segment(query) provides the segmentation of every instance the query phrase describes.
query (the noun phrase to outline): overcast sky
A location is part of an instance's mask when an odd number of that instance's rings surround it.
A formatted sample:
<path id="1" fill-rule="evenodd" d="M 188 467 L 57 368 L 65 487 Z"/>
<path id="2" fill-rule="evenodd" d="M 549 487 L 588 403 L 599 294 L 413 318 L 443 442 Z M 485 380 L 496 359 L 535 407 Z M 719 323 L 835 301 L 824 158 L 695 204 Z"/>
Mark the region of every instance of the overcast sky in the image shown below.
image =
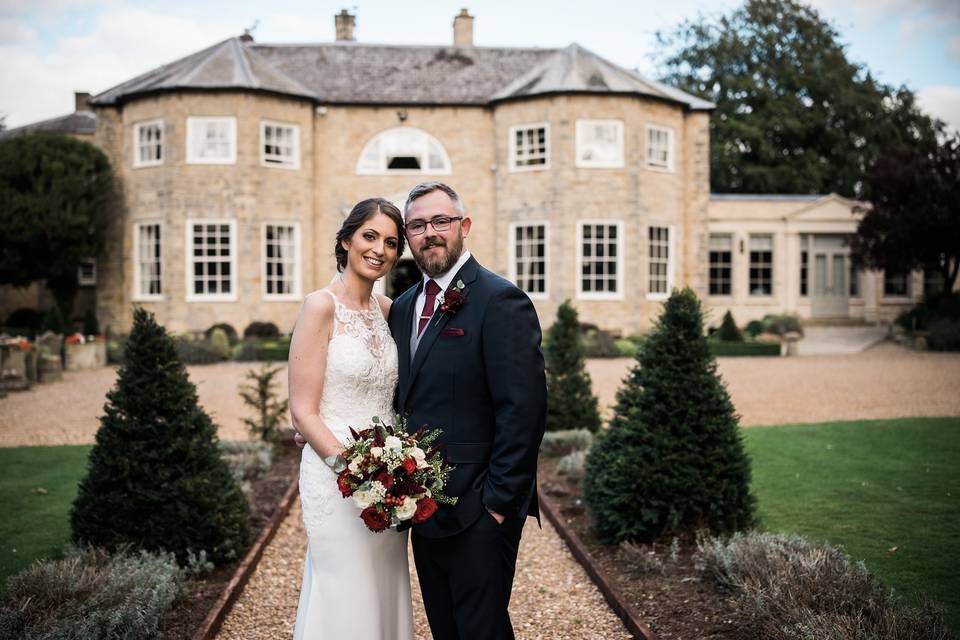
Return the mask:
<path id="1" fill-rule="evenodd" d="M 326 42 L 334 40 L 333 15 L 344 7 L 357 14 L 357 40 L 370 43 L 445 44 L 452 42 L 452 18 L 464 6 L 475 16 L 475 44 L 482 46 L 524 46 L 559 47 L 575 42 L 623 66 L 654 76 L 651 54 L 656 50 L 655 34 L 699 13 L 725 12 L 741 3 L 728 0 L 668 0 L 656 3 L 633 0 L 516 0 L 448 1 L 353 0 L 354 5 L 326 0 L 277 0 L 267 3 L 244 0 L 149 1 L 91 0 L 0 0 L 0 109 L 9 128 L 72 112 L 74 91 L 98 92 L 254 26 L 254 39 L 265 43 Z M 812 4 L 838 28 L 851 59 L 864 64 L 885 83 L 906 85 L 918 93 L 922 108 L 960 130 L 960 0 L 812 0 Z"/>

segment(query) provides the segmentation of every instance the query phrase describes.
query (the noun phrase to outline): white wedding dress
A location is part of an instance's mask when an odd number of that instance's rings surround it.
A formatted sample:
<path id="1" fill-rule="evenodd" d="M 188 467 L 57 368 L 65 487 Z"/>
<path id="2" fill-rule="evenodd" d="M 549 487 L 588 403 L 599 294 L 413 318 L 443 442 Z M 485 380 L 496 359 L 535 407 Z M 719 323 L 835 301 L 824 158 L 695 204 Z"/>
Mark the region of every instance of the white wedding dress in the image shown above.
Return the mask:
<path id="1" fill-rule="evenodd" d="M 360 510 L 351 499 L 342 499 L 336 484 L 336 475 L 308 444 L 303 450 L 300 471 L 300 489 L 303 517 L 308 539 L 303 581 L 294 631 L 294 640 L 408 640 L 413 638 L 412 608 L 407 555 L 408 532 L 399 533 L 391 528 L 377 534 L 368 530 L 359 516 Z M 391 423 L 394 417 L 392 403 L 398 376 L 397 348 L 376 299 L 371 298 L 369 311 L 351 310 L 342 305 L 332 292 L 323 290 L 333 298 L 336 310 L 333 330 L 328 347 L 325 377 L 319 413 L 325 424 L 342 442 L 349 438 L 349 426 L 358 430 L 369 425 L 374 415 Z"/>

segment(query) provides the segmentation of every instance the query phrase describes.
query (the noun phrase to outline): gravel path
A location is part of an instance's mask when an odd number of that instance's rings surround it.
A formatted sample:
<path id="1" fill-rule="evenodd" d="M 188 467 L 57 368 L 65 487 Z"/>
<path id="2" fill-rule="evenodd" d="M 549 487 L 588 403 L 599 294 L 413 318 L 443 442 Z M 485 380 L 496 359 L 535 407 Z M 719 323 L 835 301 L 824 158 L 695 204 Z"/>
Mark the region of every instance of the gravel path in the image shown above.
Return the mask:
<path id="1" fill-rule="evenodd" d="M 533 520 L 528 520 L 521 543 L 517 574 L 510 609 L 517 637 L 521 640 L 581 640 L 631 638 L 582 569 L 572 557 L 550 524 L 544 520 L 542 531 Z M 218 640 L 280 640 L 291 637 L 296 613 L 306 541 L 298 502 L 283 523 L 219 633 Z M 412 557 L 410 563 L 417 640 L 429 640 L 431 636 L 424 615 Z"/>
<path id="2" fill-rule="evenodd" d="M 960 415 L 960 353 L 913 352 L 888 342 L 864 352 L 850 355 L 827 355 L 784 358 L 718 358 L 718 369 L 727 386 L 744 426 L 869 419 Z M 617 389 L 635 363 L 634 359 L 592 359 L 587 364 L 601 406 L 609 418 Z"/>
<path id="3" fill-rule="evenodd" d="M 719 369 L 745 426 L 823 421 L 924 416 L 960 416 L 960 354 L 914 352 L 886 343 L 865 352 L 851 355 L 809 356 L 790 358 L 720 358 Z M 107 391 L 114 385 L 116 374 L 114 367 L 90 371 L 65 373 L 62 382 L 37 386 L 27 392 L 11 393 L 0 401 L 0 447 L 37 444 L 44 445 L 93 442 Z M 218 422 L 222 439 L 244 439 L 248 433 L 239 419 L 248 414 L 236 391 L 250 365 L 246 362 L 189 367 L 190 378 L 197 384 L 200 402 Z M 632 359 L 588 360 L 588 368 L 601 404 L 608 413 L 615 400 L 615 392 L 634 363 Z M 281 398 L 286 395 L 286 373 L 279 375 Z"/>
<path id="4" fill-rule="evenodd" d="M 0 401 L 0 447 L 27 445 L 78 444 L 93 443 L 107 393 L 115 385 L 117 372 L 115 366 L 98 369 L 79 372 L 64 372 L 63 381 L 35 386 L 30 391 L 11 393 Z M 238 395 L 238 387 L 244 380 L 244 374 L 248 369 L 260 367 L 258 363 L 229 363 L 188 367 L 188 374 L 197 387 L 200 403 L 220 427 L 220 439 L 247 439 L 247 428 L 240 418 L 251 415 Z M 286 365 L 282 364 L 284 371 L 276 377 L 279 397 L 287 397 Z"/>

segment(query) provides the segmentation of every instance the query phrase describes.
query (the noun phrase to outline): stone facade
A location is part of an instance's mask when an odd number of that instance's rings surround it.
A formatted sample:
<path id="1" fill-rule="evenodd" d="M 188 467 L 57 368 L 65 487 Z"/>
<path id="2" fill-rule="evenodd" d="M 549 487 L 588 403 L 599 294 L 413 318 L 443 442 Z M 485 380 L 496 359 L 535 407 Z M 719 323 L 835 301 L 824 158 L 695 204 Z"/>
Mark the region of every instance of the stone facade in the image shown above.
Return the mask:
<path id="1" fill-rule="evenodd" d="M 382 195 L 401 205 L 410 186 L 424 179 L 439 179 L 453 184 L 464 200 L 475 223 L 467 245 L 482 263 L 505 275 L 511 273 L 509 224 L 529 220 L 547 221 L 549 228 L 548 294 L 535 300 L 544 325 L 549 325 L 561 301 L 573 298 L 584 321 L 627 334 L 647 329 L 662 303 L 647 296 L 647 227 L 651 223 L 670 227 L 676 256 L 672 284 L 703 288 L 704 222 L 709 180 L 707 112 L 690 112 L 678 105 L 634 96 L 561 95 L 504 102 L 491 107 L 334 105 L 315 109 L 308 101 L 239 91 L 173 92 L 129 101 L 120 109 L 105 107 L 98 111 L 97 141 L 114 163 L 124 208 L 110 232 L 109 251 L 101 258 L 98 303 L 100 323 L 122 332 L 129 327 L 131 305 L 142 305 L 173 331 L 200 331 L 217 322 L 228 322 L 241 331 L 251 320 L 273 321 L 284 331 L 291 330 L 299 308 L 298 301 L 269 302 L 262 295 L 261 233 L 264 221 L 296 221 L 300 226 L 301 295 L 325 285 L 334 274 L 333 238 L 344 216 L 358 200 Z M 229 219 L 237 222 L 238 288 L 235 301 L 187 301 L 186 219 Z M 622 221 L 624 249 L 622 289 L 610 300 L 577 299 L 577 221 L 596 219 Z M 449 158 L 451 171 L 443 174 L 400 171 L 365 176 L 356 170 L 364 146 L 379 133 L 397 126 L 419 128 L 441 142 Z M 185 162 L 186 120 L 192 116 L 231 116 L 237 119 L 237 163 L 203 166 Z M 625 166 L 615 170 L 576 167 L 576 123 L 579 118 L 623 121 Z M 135 224 L 158 221 L 162 237 L 163 292 L 160 300 L 138 300 L 135 290 Z M 509 137 L 512 125 L 543 122 L 549 123 L 550 165 L 543 170 L 511 171 Z M 259 125 L 263 119 L 298 125 L 300 133 L 300 168 L 292 170 L 261 166 Z M 134 125 L 151 120 L 164 122 L 164 162 L 160 166 L 134 167 Z M 675 163 L 673 171 L 650 170 L 644 160 L 647 124 L 670 127 L 674 133 Z"/>
<path id="2" fill-rule="evenodd" d="M 893 295 L 885 285 L 885 273 L 853 270 L 847 241 L 856 231 L 865 204 L 836 196 L 745 196 L 715 194 L 710 201 L 708 226 L 710 235 L 729 239 L 731 248 L 730 273 L 731 290 L 727 296 L 708 291 L 706 300 L 713 324 L 718 325 L 723 314 L 729 310 L 739 324 L 771 314 L 793 314 L 807 320 L 830 322 L 844 321 L 891 322 L 901 313 L 918 303 L 925 294 L 923 272 L 908 273 L 904 294 Z M 771 271 L 772 281 L 769 293 L 756 286 L 751 272 L 756 268 L 751 255 L 751 238 L 764 237 L 772 239 Z"/>

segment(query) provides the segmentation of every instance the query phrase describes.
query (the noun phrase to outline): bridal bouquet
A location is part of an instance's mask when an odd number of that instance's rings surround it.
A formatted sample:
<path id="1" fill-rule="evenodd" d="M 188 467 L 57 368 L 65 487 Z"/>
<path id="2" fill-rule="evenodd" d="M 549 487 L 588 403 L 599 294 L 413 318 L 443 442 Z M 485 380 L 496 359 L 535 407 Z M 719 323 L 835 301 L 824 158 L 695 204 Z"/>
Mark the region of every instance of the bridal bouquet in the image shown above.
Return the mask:
<path id="1" fill-rule="evenodd" d="M 441 431 L 422 428 L 412 434 L 407 434 L 405 420 L 398 415 L 395 425 L 384 424 L 378 417 L 371 418 L 372 425 L 358 432 L 351 427 L 351 437 L 342 456 L 348 465 L 338 475 L 338 486 L 343 498 L 351 498 L 362 510 L 360 516 L 370 531 L 378 532 L 394 525 L 400 530 L 426 521 L 437 511 L 438 503 L 455 504 L 457 499 L 446 496 L 443 491 L 453 467 L 440 456 L 439 445 L 433 444 Z"/>

